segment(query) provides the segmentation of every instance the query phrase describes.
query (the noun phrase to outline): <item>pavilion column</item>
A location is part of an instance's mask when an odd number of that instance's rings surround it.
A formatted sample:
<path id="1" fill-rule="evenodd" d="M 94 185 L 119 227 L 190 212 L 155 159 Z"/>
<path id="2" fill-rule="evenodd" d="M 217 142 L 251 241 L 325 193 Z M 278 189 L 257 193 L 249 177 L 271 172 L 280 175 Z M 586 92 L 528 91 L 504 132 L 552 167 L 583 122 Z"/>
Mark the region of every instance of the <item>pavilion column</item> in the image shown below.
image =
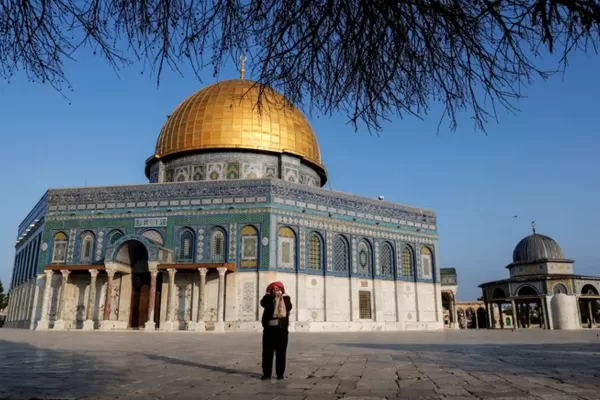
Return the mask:
<path id="1" fill-rule="evenodd" d="M 223 320 L 224 313 L 225 281 L 225 276 L 227 268 L 222 267 L 217 269 L 219 275 L 218 290 L 218 298 L 217 317 L 217 321 L 215 324 L 215 331 L 223 332 L 225 329 L 225 324 Z"/>
<path id="2" fill-rule="evenodd" d="M 40 321 L 38 321 L 37 325 L 36 330 L 49 330 L 49 319 L 50 303 L 52 296 L 52 288 L 51 284 L 54 273 L 54 271 L 50 270 L 45 270 L 45 284 L 44 288 L 41 315 Z"/>
<path id="3" fill-rule="evenodd" d="M 147 332 L 154 331 L 156 327 L 155 320 L 154 322 L 155 316 L 155 308 L 156 292 L 157 284 L 158 268 L 149 268 L 151 279 L 149 295 L 148 308 L 148 319 L 145 325 L 145 331 Z"/>
<path id="4" fill-rule="evenodd" d="M 65 324 L 64 317 L 66 298 L 66 292 L 68 284 L 68 277 L 71 271 L 64 269 L 61 271 L 62 277 L 62 281 L 60 291 L 58 310 L 57 320 L 55 321 L 54 328 L 56 330 L 65 330 Z"/>
<path id="5" fill-rule="evenodd" d="M 86 313 L 87 314 L 86 319 L 83 324 L 83 330 L 94 330 L 94 320 L 95 308 L 96 292 L 97 278 L 99 271 L 95 269 L 90 269 L 89 272 L 91 277 L 90 282 L 88 297 L 88 303 Z"/>
<path id="6" fill-rule="evenodd" d="M 548 317 L 547 320 L 548 324 L 547 329 L 554 330 L 553 319 L 552 310 L 550 301 L 551 297 L 547 296 L 543 300 L 546 304 L 546 308 Z"/>
<path id="7" fill-rule="evenodd" d="M 512 315 L 513 323 L 513 327 L 514 329 L 518 329 L 519 328 L 518 324 L 517 311 L 516 301 L 515 303 L 514 299 L 511 299 Z"/>
<path id="8" fill-rule="evenodd" d="M 486 301 L 485 305 L 486 309 L 487 325 L 488 330 L 491 326 L 492 317 L 492 313 L 493 303 L 487 303 Z"/>
<path id="9" fill-rule="evenodd" d="M 500 329 L 504 329 L 503 313 L 502 310 L 502 303 L 497 303 L 499 312 L 499 315 Z"/>
<path id="10" fill-rule="evenodd" d="M 542 312 L 541 314 L 540 323 L 540 328 L 547 329 L 549 329 L 548 326 L 547 312 L 546 307 L 545 300 L 542 298 L 540 298 L 540 304 Z"/>
<path id="11" fill-rule="evenodd" d="M 494 329 L 495 327 L 495 316 L 494 303 L 492 302 L 493 303 L 489 303 L 490 311 L 490 322 L 488 326 L 489 328 Z"/>
<path id="12" fill-rule="evenodd" d="M 107 267 L 106 271 L 108 278 L 106 289 L 103 319 L 101 326 L 102 330 L 108 330 L 112 329 L 111 322 L 110 324 L 111 308 L 112 298 L 114 294 L 114 277 L 117 269 L 112 268 L 108 269 Z"/>
<path id="13" fill-rule="evenodd" d="M 589 328 L 593 328 L 595 324 L 594 317 L 593 319 L 592 303 L 592 299 L 588 300 L 588 312 L 589 324 Z"/>
<path id="14" fill-rule="evenodd" d="M 457 310 L 456 305 L 456 297 L 457 296 L 453 295 L 452 302 L 452 309 L 454 325 L 453 327 L 457 329 L 460 328 L 459 325 Z"/>
<path id="15" fill-rule="evenodd" d="M 525 311 L 526 315 L 525 316 L 525 320 L 526 328 L 530 328 L 530 304 L 528 301 L 525 305 Z"/>
<path id="16" fill-rule="evenodd" d="M 168 268 L 167 270 L 169 277 L 169 282 L 168 301 L 167 305 L 168 313 L 167 311 L 168 320 L 164 324 L 164 331 L 175 331 L 175 277 L 177 270 L 174 268 Z"/>
<path id="17" fill-rule="evenodd" d="M 191 330 L 201 332 L 206 330 L 206 325 L 204 320 L 206 297 L 206 280 L 207 268 L 197 268 L 200 275 L 199 291 L 198 296 L 198 305 L 197 316 L 196 321 L 193 321 L 188 324 L 188 330 Z"/>

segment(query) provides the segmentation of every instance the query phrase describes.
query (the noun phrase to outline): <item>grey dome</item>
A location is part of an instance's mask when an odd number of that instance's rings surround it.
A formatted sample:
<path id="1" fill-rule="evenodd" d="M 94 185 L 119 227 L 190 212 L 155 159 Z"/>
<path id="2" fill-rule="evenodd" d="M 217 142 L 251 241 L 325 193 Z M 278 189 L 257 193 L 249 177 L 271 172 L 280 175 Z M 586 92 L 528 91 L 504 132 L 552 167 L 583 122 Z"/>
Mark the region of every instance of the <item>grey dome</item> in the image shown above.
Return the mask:
<path id="1" fill-rule="evenodd" d="M 562 250 L 558 243 L 550 237 L 535 233 L 534 234 L 527 236 L 518 243 L 513 252 L 513 263 L 530 262 L 547 259 L 550 260 L 564 260 L 565 258 Z"/>

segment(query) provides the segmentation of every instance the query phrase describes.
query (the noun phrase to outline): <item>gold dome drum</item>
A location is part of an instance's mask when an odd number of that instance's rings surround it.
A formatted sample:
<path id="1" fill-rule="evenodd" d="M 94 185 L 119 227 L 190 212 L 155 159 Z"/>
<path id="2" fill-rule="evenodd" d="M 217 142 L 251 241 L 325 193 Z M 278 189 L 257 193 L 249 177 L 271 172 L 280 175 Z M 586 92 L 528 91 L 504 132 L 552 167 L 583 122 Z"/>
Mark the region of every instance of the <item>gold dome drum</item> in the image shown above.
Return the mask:
<path id="1" fill-rule="evenodd" d="M 191 95 L 176 108 L 162 129 L 157 142 L 154 160 L 180 153 L 198 150 L 219 149 L 235 149 L 256 150 L 282 154 L 286 153 L 300 157 L 303 161 L 317 169 L 321 175 L 325 175 L 317 139 L 304 114 L 280 94 L 269 88 L 263 87 L 262 108 L 257 106 L 260 91 L 260 87 L 252 81 L 238 79 L 219 82 L 202 89 Z"/>

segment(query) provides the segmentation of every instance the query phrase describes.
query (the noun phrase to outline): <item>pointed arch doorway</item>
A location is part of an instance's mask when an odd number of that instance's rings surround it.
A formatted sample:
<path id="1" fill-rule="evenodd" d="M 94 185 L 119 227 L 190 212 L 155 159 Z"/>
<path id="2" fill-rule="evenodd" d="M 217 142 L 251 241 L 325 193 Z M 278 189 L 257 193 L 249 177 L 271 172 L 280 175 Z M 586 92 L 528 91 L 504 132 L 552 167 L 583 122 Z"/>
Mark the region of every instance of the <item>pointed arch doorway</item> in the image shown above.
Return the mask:
<path id="1" fill-rule="evenodd" d="M 149 307 L 151 303 L 150 294 L 151 277 L 148 266 L 148 252 L 146 246 L 138 240 L 128 240 L 122 246 L 117 255 L 118 261 L 131 265 L 131 299 L 130 304 L 129 327 L 132 329 L 138 329 L 143 328 L 148 320 L 149 312 Z M 157 327 L 160 319 L 159 313 L 160 307 L 160 289 L 162 285 L 162 277 L 159 273 L 157 277 L 157 288 L 154 303 L 154 321 Z"/>

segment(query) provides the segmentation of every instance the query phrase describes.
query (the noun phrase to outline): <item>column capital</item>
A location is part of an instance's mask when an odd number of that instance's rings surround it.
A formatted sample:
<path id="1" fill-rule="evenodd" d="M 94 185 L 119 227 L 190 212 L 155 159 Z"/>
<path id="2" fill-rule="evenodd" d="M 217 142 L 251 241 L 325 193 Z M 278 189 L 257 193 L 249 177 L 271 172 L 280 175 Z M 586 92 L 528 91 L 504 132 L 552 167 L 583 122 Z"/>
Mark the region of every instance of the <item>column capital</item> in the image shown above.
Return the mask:
<path id="1" fill-rule="evenodd" d="M 109 278 L 112 279 L 113 279 L 116 272 L 116 268 L 106 268 L 106 272 Z"/>
<path id="2" fill-rule="evenodd" d="M 67 279 L 68 277 L 71 272 L 70 270 L 66 269 L 61 269 L 60 271 L 62 275 L 63 279 Z"/>
<path id="3" fill-rule="evenodd" d="M 52 278 L 54 274 L 54 271 L 52 270 L 47 270 L 43 273 L 45 273 L 46 278 Z"/>
<path id="4" fill-rule="evenodd" d="M 176 274 L 177 270 L 174 268 L 167 268 L 167 273 L 168 271 L 169 276 L 173 276 Z"/>
<path id="5" fill-rule="evenodd" d="M 198 273 L 199 271 L 200 275 L 204 275 L 205 276 L 207 274 L 208 270 L 207 268 L 198 268 Z"/>
<path id="6" fill-rule="evenodd" d="M 149 271 L 152 277 L 156 277 L 157 276 L 159 271 L 158 270 L 157 268 L 149 268 Z"/>
<path id="7" fill-rule="evenodd" d="M 96 269 L 90 269 L 88 270 L 92 278 L 92 279 L 96 279 L 98 275 L 99 271 Z"/>
<path id="8" fill-rule="evenodd" d="M 219 267 L 221 268 L 217 268 L 217 270 L 220 276 L 226 275 L 224 274 L 226 273 L 228 269 L 224 267 Z"/>

